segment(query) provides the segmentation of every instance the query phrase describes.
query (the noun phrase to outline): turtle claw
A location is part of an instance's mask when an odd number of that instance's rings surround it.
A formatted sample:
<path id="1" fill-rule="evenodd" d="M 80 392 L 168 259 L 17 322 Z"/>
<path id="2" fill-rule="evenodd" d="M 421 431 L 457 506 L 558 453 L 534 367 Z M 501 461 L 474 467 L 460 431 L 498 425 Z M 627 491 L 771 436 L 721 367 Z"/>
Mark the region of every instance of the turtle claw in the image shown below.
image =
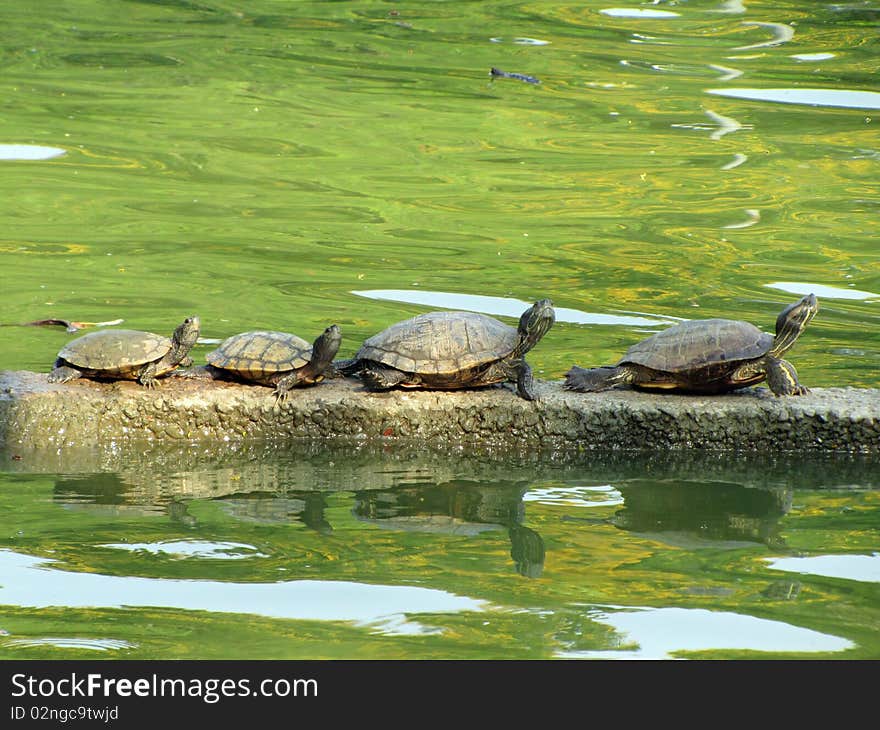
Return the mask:
<path id="1" fill-rule="evenodd" d="M 283 405 L 287 402 L 290 393 L 288 388 L 276 388 L 275 392 L 274 390 L 275 406 L 279 407 Z"/>

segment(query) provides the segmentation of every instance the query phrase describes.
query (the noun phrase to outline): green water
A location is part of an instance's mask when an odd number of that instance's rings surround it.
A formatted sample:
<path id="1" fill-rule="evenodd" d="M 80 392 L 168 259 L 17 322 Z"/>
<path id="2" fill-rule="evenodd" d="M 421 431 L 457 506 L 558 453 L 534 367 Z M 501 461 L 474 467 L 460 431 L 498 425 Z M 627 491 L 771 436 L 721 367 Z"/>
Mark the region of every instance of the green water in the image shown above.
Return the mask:
<path id="1" fill-rule="evenodd" d="M 612 362 L 635 340 L 678 318 L 736 316 L 770 329 L 779 310 L 808 290 L 820 296 L 821 311 L 790 354 L 804 384 L 815 387 L 880 385 L 880 268 L 876 231 L 880 148 L 875 39 L 880 10 L 868 3 L 762 2 L 354 2 L 104 2 L 46 0 L 11 4 L 3 10 L 0 144 L 60 147 L 66 154 L 45 160 L 0 160 L 2 290 L 0 368 L 46 371 L 70 333 L 17 324 L 50 317 L 169 332 L 186 314 L 200 315 L 206 341 L 257 328 L 289 330 L 311 340 L 331 322 L 342 327 L 344 358 L 367 336 L 400 319 L 438 307 L 440 292 L 527 303 L 546 296 L 578 317 L 562 317 L 528 357 L 540 378 L 557 379 L 572 365 Z M 0 474 L 1 657 L 395 657 L 718 656 L 879 657 L 877 462 L 833 455 L 817 461 L 772 454 L 703 458 L 697 455 L 552 456 L 411 453 L 400 446 L 363 452 L 319 444 L 287 453 L 256 446 L 244 453 L 65 454 L 4 462 Z M 541 84 L 488 76 L 492 67 L 536 77 Z M 760 89 L 769 100 L 736 98 L 742 89 Z"/>

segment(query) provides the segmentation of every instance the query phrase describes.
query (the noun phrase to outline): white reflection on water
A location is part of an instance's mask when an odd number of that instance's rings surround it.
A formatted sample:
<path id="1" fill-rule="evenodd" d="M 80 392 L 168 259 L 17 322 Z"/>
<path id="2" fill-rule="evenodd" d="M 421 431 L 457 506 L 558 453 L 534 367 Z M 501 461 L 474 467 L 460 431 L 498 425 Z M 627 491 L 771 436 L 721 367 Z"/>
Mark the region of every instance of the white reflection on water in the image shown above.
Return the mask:
<path id="1" fill-rule="evenodd" d="M 738 69 L 728 67 L 715 64 L 709 64 L 710 68 L 717 71 L 722 74 L 717 80 L 728 81 L 743 75 L 745 73 Z"/>
<path id="2" fill-rule="evenodd" d="M 723 165 L 718 169 L 724 170 L 728 170 L 733 169 L 745 163 L 749 159 L 746 155 L 741 153 L 737 153 L 732 160 L 724 165 Z"/>
<path id="3" fill-rule="evenodd" d="M 722 227 L 725 229 L 740 229 L 750 227 L 760 222 L 760 210 L 756 209 L 745 209 L 744 211 L 747 216 L 745 221 L 729 224 Z"/>
<path id="4" fill-rule="evenodd" d="M 214 542 L 190 540 L 169 541 L 150 543 L 113 543 L 97 545 L 100 547 L 125 550 L 134 552 L 141 551 L 153 554 L 167 554 L 182 557 L 234 559 L 265 556 L 254 547 L 243 543 L 225 542 Z"/>
<path id="5" fill-rule="evenodd" d="M 603 485 L 599 486 L 580 486 L 536 488 L 528 490 L 522 498 L 522 502 L 534 502 L 546 505 L 560 505 L 580 507 L 601 507 L 616 506 L 624 504 L 624 498 L 620 491 L 610 485 Z"/>
<path id="6" fill-rule="evenodd" d="M 737 47 L 733 50 L 748 50 L 765 47 L 773 47 L 789 41 L 793 39 L 795 34 L 794 28 L 788 25 L 773 22 L 743 21 L 743 25 L 766 27 L 773 31 L 774 36 L 771 40 Z"/>
<path id="7" fill-rule="evenodd" d="M 64 149 L 45 146 L 14 144 L 0 144 L 0 160 L 42 160 L 49 159 L 66 154 L 66 150 Z"/>
<path id="8" fill-rule="evenodd" d="M 409 619 L 408 614 L 427 613 L 449 613 L 484 610 L 486 602 L 433 589 L 410 586 L 381 585 L 342 581 L 300 580 L 271 583 L 241 583 L 194 579 L 173 579 L 107 575 L 69 571 L 51 567 L 55 561 L 0 548 L 0 604 L 36 608 L 52 607 L 91 608 L 153 607 L 216 612 L 253 614 L 272 618 L 353 622 L 358 625 L 373 627 L 378 633 L 395 634 L 435 633 L 440 629 L 424 627 Z"/>
<path id="9" fill-rule="evenodd" d="M 764 89 L 750 88 L 735 88 L 731 89 L 708 89 L 706 93 L 728 97 L 761 101 L 767 101 L 791 104 L 848 108 L 873 109 L 880 109 L 880 93 L 869 91 L 856 91 L 840 89 L 821 89 L 775 88 Z"/>
<path id="10" fill-rule="evenodd" d="M 681 14 L 670 11 L 648 9 L 632 8 L 608 8 L 599 10 L 600 13 L 611 17 L 632 18 L 650 18 L 654 19 L 678 17 Z"/>
<path id="11" fill-rule="evenodd" d="M 48 646 L 59 648 L 88 649 L 86 650 L 104 651 L 134 648 L 138 645 L 122 640 L 80 637 L 37 637 L 33 638 L 15 638 L 4 641 L 2 645 L 29 648 Z"/>
<path id="12" fill-rule="evenodd" d="M 743 0 L 724 0 L 718 8 L 710 11 L 711 12 L 727 13 L 736 14 L 745 13 L 746 11 Z"/>
<path id="13" fill-rule="evenodd" d="M 676 653 L 727 649 L 773 652 L 835 652 L 853 648 L 854 644 L 849 640 L 777 621 L 728 612 L 668 607 L 618 610 L 598 610 L 590 613 L 590 618 L 597 622 L 609 625 L 622 635 L 619 642 L 623 645 L 632 645 L 631 649 L 588 651 L 564 651 L 557 655 L 563 658 L 585 658 L 664 659 L 672 658 Z"/>
<path id="14" fill-rule="evenodd" d="M 813 293 L 818 297 L 832 299 L 865 300 L 880 297 L 879 294 L 853 289 L 848 289 L 812 283 L 790 282 L 774 282 L 763 286 L 795 294 L 802 295 Z"/>
<path id="15" fill-rule="evenodd" d="M 515 37 L 510 40 L 511 43 L 519 45 L 532 45 L 537 46 L 550 45 L 549 41 L 525 37 Z M 492 37 L 489 41 L 496 43 L 502 43 L 506 42 L 504 38 L 500 37 Z"/>
<path id="16" fill-rule="evenodd" d="M 453 310 L 464 310 L 499 316 L 507 316 L 517 318 L 534 303 L 511 298 L 418 290 L 368 290 L 366 291 L 351 291 L 355 295 L 373 299 L 396 301 Z M 629 326 L 659 326 L 681 320 L 677 318 L 664 317 L 611 315 L 585 312 L 573 309 L 554 307 L 556 320 L 581 324 L 591 324 Z"/>
<path id="17" fill-rule="evenodd" d="M 826 555 L 807 557 L 796 557 L 770 558 L 766 559 L 771 568 L 784 571 L 865 582 L 880 583 L 880 552 L 870 555 Z"/>
<path id="18" fill-rule="evenodd" d="M 727 117 L 708 109 L 704 112 L 711 119 L 718 124 L 718 128 L 710 135 L 710 139 L 715 140 L 719 139 L 727 134 L 741 130 L 745 128 L 741 123 L 731 117 Z"/>
<path id="19" fill-rule="evenodd" d="M 796 60 L 805 61 L 816 61 L 827 60 L 835 57 L 836 53 L 824 52 L 813 53 L 793 54 L 790 56 Z"/>

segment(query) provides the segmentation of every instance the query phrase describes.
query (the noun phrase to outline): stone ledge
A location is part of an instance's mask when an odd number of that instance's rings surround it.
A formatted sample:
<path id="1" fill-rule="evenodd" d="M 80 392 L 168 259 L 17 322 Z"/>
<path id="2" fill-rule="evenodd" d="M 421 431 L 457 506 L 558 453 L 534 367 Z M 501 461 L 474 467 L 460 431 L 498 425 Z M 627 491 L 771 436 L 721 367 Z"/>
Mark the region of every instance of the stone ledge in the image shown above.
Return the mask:
<path id="1" fill-rule="evenodd" d="M 752 388 L 720 396 L 686 396 L 619 390 L 590 394 L 566 392 L 559 382 L 537 381 L 538 402 L 526 402 L 505 386 L 466 391 L 397 390 L 380 393 L 369 392 L 356 380 L 334 380 L 294 391 L 286 403 L 277 407 L 270 387 L 167 378 L 152 392 L 128 381 L 105 383 L 81 380 L 66 384 L 48 384 L 46 374 L 23 371 L 0 371 L 0 447 L 17 448 L 121 447 L 127 444 L 302 439 L 411 440 L 426 444 L 472 443 L 542 449 L 679 449 L 796 451 L 805 450 L 880 453 L 880 389 L 820 388 L 805 397 L 777 398 L 764 388 Z"/>

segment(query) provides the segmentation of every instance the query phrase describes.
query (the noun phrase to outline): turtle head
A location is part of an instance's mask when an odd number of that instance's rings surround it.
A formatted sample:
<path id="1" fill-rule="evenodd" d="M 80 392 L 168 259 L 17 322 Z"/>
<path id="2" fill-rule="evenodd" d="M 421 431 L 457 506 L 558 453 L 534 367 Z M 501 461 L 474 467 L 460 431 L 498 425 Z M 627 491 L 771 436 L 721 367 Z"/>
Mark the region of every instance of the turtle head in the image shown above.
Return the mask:
<path id="1" fill-rule="evenodd" d="M 312 365 L 323 369 L 330 364 L 338 352 L 342 338 L 341 332 L 338 326 L 334 324 L 330 326 L 314 341 L 312 351 Z"/>
<path id="2" fill-rule="evenodd" d="M 518 327 L 520 338 L 516 351 L 517 356 L 522 356 L 536 345 L 549 330 L 555 322 L 555 313 L 552 301 L 548 298 L 537 301 L 521 315 Z"/>
<path id="3" fill-rule="evenodd" d="M 175 330 L 172 336 L 172 349 L 178 354 L 181 360 L 186 356 L 189 351 L 197 342 L 200 332 L 200 320 L 198 316 L 193 315 L 185 319 Z"/>
<path id="4" fill-rule="evenodd" d="M 776 322 L 776 337 L 770 352 L 773 356 L 778 357 L 790 348 L 819 310 L 817 297 L 811 293 L 785 308 L 779 315 Z"/>

